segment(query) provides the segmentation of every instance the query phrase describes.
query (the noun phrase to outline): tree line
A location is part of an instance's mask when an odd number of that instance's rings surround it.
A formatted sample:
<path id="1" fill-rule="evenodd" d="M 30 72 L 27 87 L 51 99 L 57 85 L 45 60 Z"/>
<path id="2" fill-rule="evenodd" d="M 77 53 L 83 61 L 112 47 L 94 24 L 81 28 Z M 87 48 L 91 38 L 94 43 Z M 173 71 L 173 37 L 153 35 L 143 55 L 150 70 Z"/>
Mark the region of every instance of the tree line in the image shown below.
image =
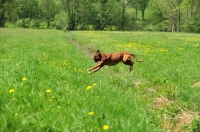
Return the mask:
<path id="1" fill-rule="evenodd" d="M 34 28 L 53 28 L 65 30 L 131 30 L 163 31 L 172 32 L 200 32 L 200 0 L 0 0 L 0 27 L 11 27 Z"/>

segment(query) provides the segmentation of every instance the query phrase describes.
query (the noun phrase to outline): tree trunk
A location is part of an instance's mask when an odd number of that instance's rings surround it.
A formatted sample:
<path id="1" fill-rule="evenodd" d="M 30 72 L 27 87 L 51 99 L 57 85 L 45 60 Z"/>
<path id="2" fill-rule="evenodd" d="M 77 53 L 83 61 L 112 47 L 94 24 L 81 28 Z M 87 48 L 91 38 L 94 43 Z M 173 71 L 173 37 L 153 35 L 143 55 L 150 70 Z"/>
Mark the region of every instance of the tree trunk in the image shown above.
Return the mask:
<path id="1" fill-rule="evenodd" d="M 125 8 L 123 8 L 122 11 L 122 17 L 121 26 L 121 30 L 124 31 L 124 25 L 125 21 L 124 23 L 125 19 Z"/>
<path id="2" fill-rule="evenodd" d="M 181 13 L 180 9 L 179 5 L 180 7 L 181 1 L 179 0 L 177 2 L 177 6 L 179 7 L 178 11 L 178 29 L 177 29 L 180 33 L 181 23 Z"/>
<path id="3" fill-rule="evenodd" d="M 138 18 L 138 10 L 136 6 L 136 21 Z"/>
<path id="4" fill-rule="evenodd" d="M 123 0 L 122 3 L 122 19 L 121 24 L 122 32 L 124 30 L 125 22 L 125 13 L 127 6 L 132 2 L 130 1 L 132 0 L 128 1 Z M 126 4 L 126 2 L 127 2 L 127 3 Z"/>
<path id="5" fill-rule="evenodd" d="M 176 30 L 176 16 L 174 15 L 176 15 L 174 11 L 175 7 L 173 6 L 175 6 L 173 1 L 171 0 L 166 0 L 168 3 L 171 9 L 170 10 L 171 16 L 170 14 L 171 20 L 171 24 L 172 32 L 175 32 Z"/>
<path id="6" fill-rule="evenodd" d="M 144 20 L 144 15 L 145 11 L 146 10 L 142 9 L 142 27 L 144 28 L 145 25 Z"/>
<path id="7" fill-rule="evenodd" d="M 47 22 L 46 20 L 47 24 L 47 27 L 49 30 L 50 26 L 50 18 L 47 18 Z"/>
<path id="8" fill-rule="evenodd" d="M 191 18 L 193 15 L 193 5 L 191 3 Z"/>

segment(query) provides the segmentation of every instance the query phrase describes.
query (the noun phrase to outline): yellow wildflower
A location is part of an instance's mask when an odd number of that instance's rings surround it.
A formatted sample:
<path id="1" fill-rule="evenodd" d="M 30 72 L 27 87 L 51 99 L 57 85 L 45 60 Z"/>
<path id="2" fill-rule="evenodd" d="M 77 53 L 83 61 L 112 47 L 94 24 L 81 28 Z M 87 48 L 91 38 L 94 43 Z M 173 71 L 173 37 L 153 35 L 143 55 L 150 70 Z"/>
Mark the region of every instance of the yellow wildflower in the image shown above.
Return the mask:
<path id="1" fill-rule="evenodd" d="M 88 112 L 89 115 L 94 115 L 94 112 Z"/>
<path id="2" fill-rule="evenodd" d="M 18 117 L 18 113 L 15 113 L 15 117 Z"/>
<path id="3" fill-rule="evenodd" d="M 168 52 L 168 50 L 166 49 L 161 48 L 160 51 L 161 52 Z"/>
<path id="4" fill-rule="evenodd" d="M 53 91 L 51 89 L 47 89 L 46 91 L 47 93 L 51 93 Z"/>
<path id="5" fill-rule="evenodd" d="M 23 76 L 22 81 L 26 81 L 28 79 L 24 77 Z"/>
<path id="6" fill-rule="evenodd" d="M 93 86 L 96 86 L 98 84 L 94 83 L 93 82 Z"/>
<path id="7" fill-rule="evenodd" d="M 16 90 L 13 89 L 10 89 L 9 92 L 12 93 Z"/>
<path id="8" fill-rule="evenodd" d="M 104 125 L 103 128 L 104 130 L 108 130 L 109 128 L 109 126 L 108 125 Z"/>
<path id="9" fill-rule="evenodd" d="M 88 90 L 89 90 L 93 87 L 91 86 L 89 86 L 85 89 Z"/>

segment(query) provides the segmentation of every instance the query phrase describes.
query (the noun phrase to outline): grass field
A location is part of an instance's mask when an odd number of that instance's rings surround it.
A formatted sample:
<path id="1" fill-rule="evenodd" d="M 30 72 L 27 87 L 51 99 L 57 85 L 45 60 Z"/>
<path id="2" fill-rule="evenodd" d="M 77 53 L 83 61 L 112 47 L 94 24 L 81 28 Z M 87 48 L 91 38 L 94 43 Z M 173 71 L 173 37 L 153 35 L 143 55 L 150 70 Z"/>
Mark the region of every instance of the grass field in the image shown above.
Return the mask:
<path id="1" fill-rule="evenodd" d="M 4 132 L 17 131 L 56 131 L 75 132 L 79 131 L 83 132 L 87 131 L 98 132 L 102 131 L 123 132 L 150 132 L 179 131 L 191 131 L 196 132 L 200 131 L 200 120 L 199 116 L 200 108 L 200 61 L 199 57 L 200 49 L 200 34 L 172 33 L 142 32 L 120 32 L 82 31 L 66 32 L 54 30 L 14 29 L 6 29 L 0 28 L 0 127 L 0 131 Z M 135 62 L 133 72 L 129 73 L 129 67 L 122 64 L 119 64 L 114 67 L 105 66 L 101 70 L 94 74 L 88 74 L 86 69 L 96 64 L 92 61 L 92 55 L 98 49 L 103 53 L 112 53 L 118 51 L 128 51 L 136 54 L 138 58 L 144 60 L 143 64 Z"/>

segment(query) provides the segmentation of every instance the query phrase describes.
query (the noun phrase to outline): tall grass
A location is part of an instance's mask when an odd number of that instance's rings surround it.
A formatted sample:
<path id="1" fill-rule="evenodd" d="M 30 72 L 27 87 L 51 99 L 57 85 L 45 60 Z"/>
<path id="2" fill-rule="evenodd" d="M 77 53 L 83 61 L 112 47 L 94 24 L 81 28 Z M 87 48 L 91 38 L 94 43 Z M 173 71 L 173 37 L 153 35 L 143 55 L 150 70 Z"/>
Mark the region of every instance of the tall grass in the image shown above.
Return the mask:
<path id="1" fill-rule="evenodd" d="M 164 131 L 168 129 L 163 127 L 164 114 L 172 117 L 184 110 L 199 112 L 199 88 L 191 86 L 200 80 L 199 69 L 200 62 L 198 58 L 199 44 L 199 35 L 193 34 L 169 33 L 127 32 L 66 32 L 55 30 L 10 29 L 0 29 L 0 94 L 0 131 L 92 131 L 96 132 L 101 131 L 124 131 L 139 132 L 143 131 L 152 132 Z M 129 67 L 122 64 L 117 65 L 114 67 L 104 67 L 95 74 L 88 74 L 86 69 L 96 64 L 91 59 L 93 53 L 97 48 L 103 52 L 128 51 L 135 53 L 139 59 L 143 59 L 145 63 L 135 63 L 133 72 L 129 74 Z M 163 96 L 176 103 L 169 106 L 165 106 L 161 109 L 154 108 L 154 100 L 161 96 Z M 73 38 L 78 42 L 79 48 L 70 41 L 69 36 Z M 193 128 L 189 127 L 187 129 L 191 130 Z"/>
<path id="2" fill-rule="evenodd" d="M 193 84 L 200 81 L 200 62 L 199 58 L 200 44 L 200 39 L 199 34 L 174 33 L 144 32 L 85 32 L 70 32 L 71 36 L 78 41 L 81 42 L 82 46 L 88 47 L 92 45 L 103 52 L 112 53 L 118 51 L 128 51 L 136 54 L 139 59 L 143 59 L 145 63 L 135 63 L 135 71 L 131 77 L 139 78 L 145 81 L 145 85 L 149 87 L 153 87 L 157 86 L 169 89 L 169 87 L 171 88 L 170 93 L 177 91 L 178 97 L 185 101 L 189 101 L 194 102 L 198 104 L 200 103 L 199 94 L 197 94 L 200 90 L 192 87 Z M 120 66 L 114 70 L 121 69 L 126 69 L 121 72 L 127 71 L 128 67 L 124 66 Z M 127 77 L 126 73 L 124 77 Z"/>
<path id="3" fill-rule="evenodd" d="M 1 59 L 0 66 L 0 80 L 1 84 L 0 93 L 0 131 L 96 131 L 103 131 L 108 129 L 110 131 L 143 131 L 152 130 L 159 131 L 159 127 L 152 126 L 146 114 L 145 110 L 149 106 L 140 106 L 139 97 L 134 98 L 133 88 L 127 89 L 123 86 L 124 82 L 118 78 L 109 77 L 105 77 L 105 73 L 91 75 L 87 73 L 86 69 L 92 65 L 91 60 L 87 57 L 73 45 L 69 44 L 69 40 L 64 32 L 55 30 L 43 30 L 21 29 L 1 29 L 0 32 L 1 43 L 0 41 L 1 48 L 0 55 Z M 131 83 L 130 87 L 134 87 Z M 124 84 L 128 86 L 130 84 Z"/>
<path id="4" fill-rule="evenodd" d="M 195 113 L 199 113 L 200 107 L 200 91 L 199 86 L 194 86 L 195 83 L 200 82 L 200 62 L 199 58 L 200 44 L 199 34 L 173 33 L 145 32 L 70 32 L 71 37 L 79 42 L 80 45 L 86 49 L 96 48 L 106 53 L 111 53 L 119 51 L 128 51 L 137 55 L 139 59 L 143 59 L 144 63 L 135 63 L 133 73 L 128 74 L 128 66 L 120 65 L 113 67 L 107 67 L 102 70 L 100 70 L 98 74 L 103 74 L 104 70 L 110 75 L 118 78 L 117 82 L 113 80 L 113 84 L 117 84 L 116 88 L 128 91 L 127 89 L 134 89 L 134 91 L 129 92 L 129 94 L 134 93 L 134 98 L 138 98 L 137 102 L 141 105 L 150 106 L 146 112 L 153 123 L 164 128 L 173 131 L 190 129 L 191 132 L 191 127 L 196 127 L 195 131 L 200 129 L 198 123 L 193 126 L 189 126 L 190 121 L 181 126 L 179 124 L 183 123 L 186 117 L 179 118 L 183 120 L 177 120 L 177 116 L 183 114 L 183 117 L 185 111 L 192 111 Z M 159 108 L 154 108 L 158 98 L 163 101 L 160 102 L 166 104 Z M 164 123 L 167 119 L 167 125 Z M 122 85 L 118 84 L 123 81 Z M 192 115 L 188 114 L 190 116 L 197 117 Z M 161 99 L 164 97 L 164 100 Z"/>

